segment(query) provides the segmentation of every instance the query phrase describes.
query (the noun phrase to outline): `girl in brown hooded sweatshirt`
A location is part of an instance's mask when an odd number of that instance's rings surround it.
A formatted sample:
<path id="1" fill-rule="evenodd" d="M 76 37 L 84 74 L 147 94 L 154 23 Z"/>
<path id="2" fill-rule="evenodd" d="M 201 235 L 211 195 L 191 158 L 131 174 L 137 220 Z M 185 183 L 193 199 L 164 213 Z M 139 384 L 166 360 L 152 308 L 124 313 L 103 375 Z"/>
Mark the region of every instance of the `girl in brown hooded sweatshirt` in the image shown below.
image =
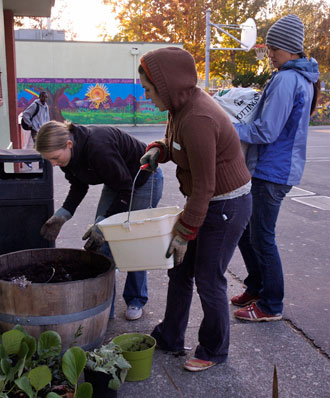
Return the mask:
<path id="1" fill-rule="evenodd" d="M 141 159 L 142 164 L 149 163 L 149 170 L 156 169 L 158 162 L 163 163 L 171 160 L 177 164 L 176 174 L 180 184 L 180 190 L 188 198 L 181 217 L 174 227 L 173 237 L 166 256 L 174 255 L 175 267 L 168 271 L 169 281 L 166 311 L 164 319 L 152 332 L 160 349 L 176 352 L 184 350 L 184 336 L 188 321 L 193 291 L 194 278 L 201 301 L 204 317 L 199 330 L 199 344 L 196 349 L 194 358 L 187 361 L 184 366 L 187 370 L 196 371 L 204 370 L 216 364 L 224 362 L 228 356 L 229 338 L 229 311 L 226 291 L 227 283 L 224 273 L 251 215 L 250 174 L 246 167 L 238 136 L 231 122 L 220 106 L 206 93 L 197 87 L 197 74 L 194 60 L 190 53 L 177 47 L 168 47 L 148 52 L 141 59 L 139 70 L 141 83 L 145 90 L 145 97 L 150 100 L 162 111 L 168 110 L 168 121 L 165 139 L 152 143 L 146 148 L 146 153 Z"/>

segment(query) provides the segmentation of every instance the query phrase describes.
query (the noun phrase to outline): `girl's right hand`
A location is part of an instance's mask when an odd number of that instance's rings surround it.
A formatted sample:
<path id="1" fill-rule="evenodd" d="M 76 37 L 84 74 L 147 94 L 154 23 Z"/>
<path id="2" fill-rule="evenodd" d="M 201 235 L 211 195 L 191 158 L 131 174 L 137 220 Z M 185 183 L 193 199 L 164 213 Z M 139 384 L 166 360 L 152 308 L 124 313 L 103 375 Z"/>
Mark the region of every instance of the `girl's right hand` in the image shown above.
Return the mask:
<path id="1" fill-rule="evenodd" d="M 143 170 L 151 171 L 155 171 L 157 169 L 158 165 L 158 161 L 160 153 L 160 149 L 156 147 L 152 147 L 142 156 L 140 160 L 140 164 L 143 165 L 149 163 L 149 166 Z"/>

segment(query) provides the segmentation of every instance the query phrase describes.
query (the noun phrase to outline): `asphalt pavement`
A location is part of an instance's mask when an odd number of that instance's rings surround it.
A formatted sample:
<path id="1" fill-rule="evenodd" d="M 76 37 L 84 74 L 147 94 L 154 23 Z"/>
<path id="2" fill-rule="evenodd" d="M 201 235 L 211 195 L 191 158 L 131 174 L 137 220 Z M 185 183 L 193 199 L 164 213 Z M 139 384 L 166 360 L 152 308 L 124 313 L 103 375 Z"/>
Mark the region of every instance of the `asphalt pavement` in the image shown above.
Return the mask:
<path id="1" fill-rule="evenodd" d="M 330 126 L 310 128 L 307 151 L 307 161 L 303 179 L 299 187 L 294 187 L 282 205 L 277 227 L 277 241 L 283 262 L 285 287 L 284 320 L 275 322 L 252 323 L 236 320 L 232 314 L 236 307 L 230 306 L 231 337 L 229 357 L 227 362 L 200 373 L 192 373 L 184 370 L 182 366 L 187 357 L 178 357 L 155 350 L 151 376 L 146 380 L 138 382 L 125 382 L 117 393 L 119 398 L 215 397 L 228 398 L 256 398 L 271 397 L 274 364 L 277 368 L 279 391 L 279 397 L 330 398 L 330 256 L 329 252 L 330 220 L 330 184 L 329 177 L 330 155 Z M 144 309 L 143 317 L 136 321 L 125 321 L 124 313 L 126 308 L 122 295 L 126 273 L 116 272 L 117 290 L 115 318 L 109 321 L 105 341 L 125 332 L 149 333 L 164 316 L 168 280 L 166 270 L 148 271 L 149 300 Z M 56 243 L 57 247 L 83 248 L 81 237 L 93 221 L 102 186 L 93 186 L 89 191 L 73 218 L 65 224 Z M 164 192 L 159 206 L 177 205 L 183 206 L 184 200 L 178 189 L 174 165 L 170 163 L 162 166 L 165 178 Z M 228 298 L 243 291 L 243 283 L 246 272 L 240 253 L 237 249 L 227 271 L 228 289 Z M 198 296 L 195 290 L 186 337 L 186 345 L 193 348 L 187 355 L 191 357 L 198 342 L 198 329 L 203 316 Z M 120 127 L 126 131 L 147 143 L 163 136 L 165 126 L 150 126 L 146 127 Z M 54 168 L 54 191 L 55 209 L 61 206 L 69 188 L 63 174 L 58 168 Z"/>

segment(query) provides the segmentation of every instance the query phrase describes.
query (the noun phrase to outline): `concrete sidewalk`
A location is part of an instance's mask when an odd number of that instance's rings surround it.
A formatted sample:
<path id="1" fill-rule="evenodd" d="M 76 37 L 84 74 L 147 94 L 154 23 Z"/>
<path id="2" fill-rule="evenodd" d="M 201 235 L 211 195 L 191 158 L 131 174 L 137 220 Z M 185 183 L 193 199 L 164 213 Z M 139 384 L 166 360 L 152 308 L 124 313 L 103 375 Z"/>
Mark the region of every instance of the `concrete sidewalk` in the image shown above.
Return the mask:
<path id="1" fill-rule="evenodd" d="M 156 350 L 154 356 L 151 376 L 142 382 L 125 382 L 118 391 L 118 398 L 153 398 L 180 397 L 195 398 L 199 397 L 244 398 L 267 398 L 272 396 L 272 382 L 274 364 L 277 368 L 280 398 L 304 397 L 330 398 L 330 358 L 319 351 L 304 335 L 301 331 L 294 329 L 290 321 L 252 323 L 236 320 L 231 313 L 236 309 L 230 304 L 231 316 L 231 340 L 229 358 L 227 362 L 200 373 L 192 373 L 184 370 L 182 366 L 187 357 L 179 357 Z M 150 333 L 156 324 L 163 319 L 165 308 L 168 278 L 165 270 L 148 271 L 149 301 L 145 307 L 143 317 L 135 321 L 127 321 L 124 316 L 126 307 L 122 295 L 126 273 L 116 272 L 117 290 L 115 318 L 109 321 L 105 340 L 107 341 L 120 334 L 128 332 Z M 66 223 L 57 242 L 57 247 L 70 247 L 81 248 L 83 244 L 81 237 L 93 219 L 102 186 L 92 188 L 72 219 Z M 198 329 L 203 316 L 198 295 L 195 290 L 190 313 L 185 345 L 192 347 L 187 356 L 193 356 L 198 340 Z M 62 172 L 55 167 L 54 172 L 55 196 L 55 210 L 61 205 L 69 189 Z M 182 206 L 183 200 L 174 194 L 177 188 L 172 168 L 171 175 L 166 184 L 161 206 L 178 204 Z M 227 272 L 228 286 L 228 298 L 242 292 L 242 282 Z M 245 268 L 240 257 L 236 252 L 232 261 L 235 266 Z M 131 129 L 138 138 L 140 130 Z M 165 166 L 164 173 L 166 177 L 169 170 Z M 148 136 L 146 132 L 143 141 Z"/>
<path id="2" fill-rule="evenodd" d="M 285 321 L 256 323 L 240 322 L 231 315 L 231 340 L 229 358 L 227 362 L 200 373 L 192 373 L 184 370 L 182 366 L 187 357 L 179 357 L 156 350 L 154 356 L 151 377 L 141 382 L 125 382 L 118 392 L 118 397 L 132 398 L 141 397 L 149 398 L 182 397 L 193 398 L 197 397 L 246 398 L 255 398 L 272 397 L 272 382 L 274 364 L 277 368 L 280 398 L 305 397 L 330 398 L 330 361 L 308 342 L 299 331 L 293 329 L 290 323 Z M 116 318 L 110 321 L 106 336 L 106 341 L 122 333 L 133 332 L 150 333 L 155 325 L 163 318 L 165 308 L 168 278 L 166 271 L 148 271 L 149 301 L 145 307 L 143 317 L 136 321 L 126 321 L 124 317 L 126 306 L 121 296 L 125 279 L 125 273 L 117 272 Z M 195 290 L 191 308 L 189 324 L 186 334 L 186 345 L 193 348 L 187 355 L 191 357 L 198 342 L 198 331 L 202 316 L 199 298 Z M 228 273 L 228 297 L 241 292 L 242 284 Z M 230 304 L 231 313 L 235 308 Z"/>

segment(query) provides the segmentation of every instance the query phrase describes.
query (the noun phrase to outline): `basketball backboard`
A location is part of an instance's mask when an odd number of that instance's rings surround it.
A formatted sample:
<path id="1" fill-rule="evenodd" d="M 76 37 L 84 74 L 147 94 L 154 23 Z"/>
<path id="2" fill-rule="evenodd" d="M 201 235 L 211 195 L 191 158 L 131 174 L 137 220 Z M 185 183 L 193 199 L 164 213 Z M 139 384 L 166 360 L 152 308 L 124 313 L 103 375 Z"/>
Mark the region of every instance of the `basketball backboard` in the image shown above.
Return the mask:
<path id="1" fill-rule="evenodd" d="M 211 13 L 211 9 L 206 9 L 206 36 L 205 59 L 205 88 L 208 92 L 209 78 L 209 68 L 210 50 L 215 50 L 246 51 L 247 52 L 251 50 L 254 46 L 256 42 L 257 34 L 257 30 L 256 25 L 254 19 L 249 18 L 243 23 L 238 25 L 236 24 L 216 24 L 211 21 L 210 17 Z M 211 39 L 211 27 L 215 28 L 222 33 L 239 43 L 240 47 L 237 46 L 229 48 L 223 47 L 210 47 Z M 228 30 L 241 30 L 240 40 L 235 36 L 228 32 Z"/>
<path id="2" fill-rule="evenodd" d="M 257 34 L 257 30 L 256 25 L 254 19 L 250 18 L 248 18 L 244 23 L 240 24 L 241 30 L 241 47 L 246 51 L 250 51 L 254 46 L 256 42 Z"/>

